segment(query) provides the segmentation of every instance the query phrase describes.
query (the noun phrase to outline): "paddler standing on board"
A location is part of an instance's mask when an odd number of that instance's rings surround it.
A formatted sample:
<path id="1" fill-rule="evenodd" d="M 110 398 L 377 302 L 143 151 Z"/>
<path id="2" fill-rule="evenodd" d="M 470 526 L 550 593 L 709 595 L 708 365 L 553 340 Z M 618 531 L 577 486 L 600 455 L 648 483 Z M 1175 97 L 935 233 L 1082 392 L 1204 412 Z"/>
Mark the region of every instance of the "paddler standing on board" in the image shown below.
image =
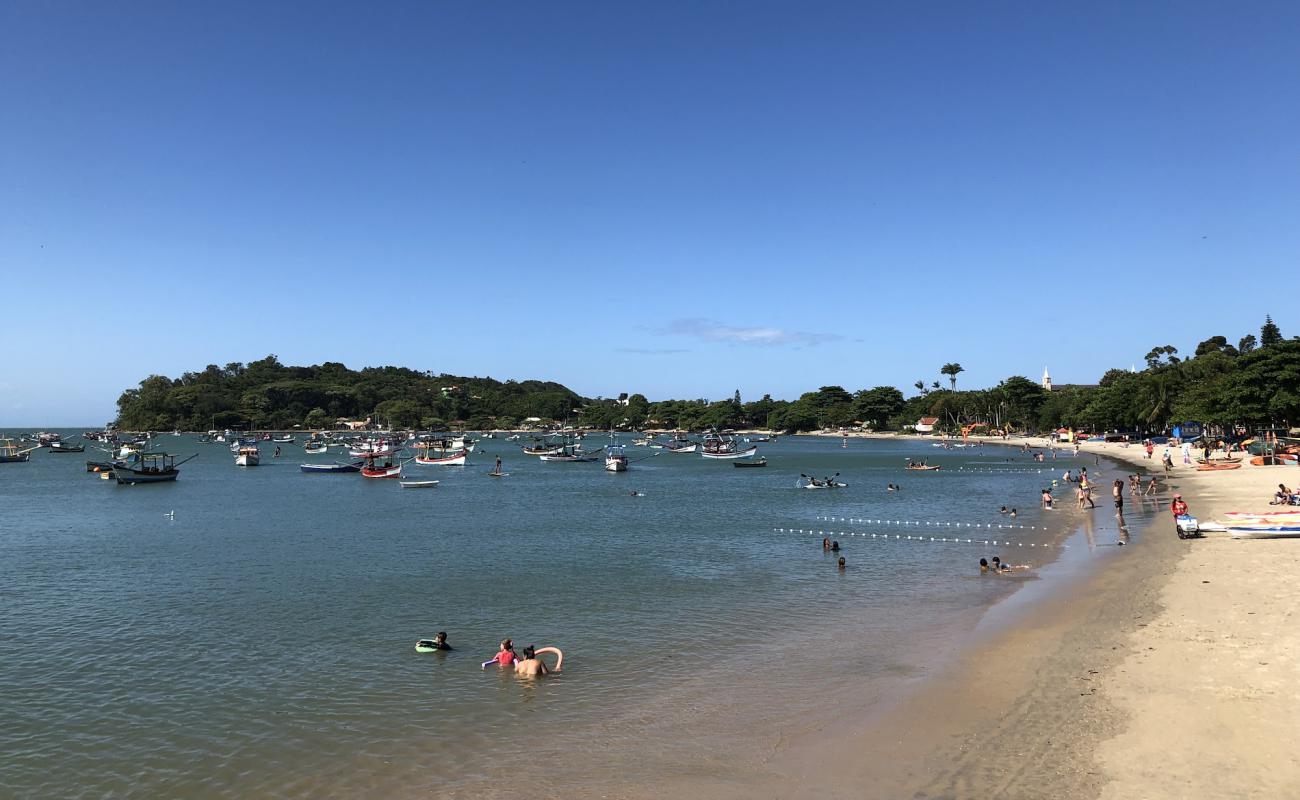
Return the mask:
<path id="1" fill-rule="evenodd" d="M 502 465 L 502 460 L 498 454 L 495 459 L 495 464 L 493 474 L 497 475 L 501 475 Z"/>

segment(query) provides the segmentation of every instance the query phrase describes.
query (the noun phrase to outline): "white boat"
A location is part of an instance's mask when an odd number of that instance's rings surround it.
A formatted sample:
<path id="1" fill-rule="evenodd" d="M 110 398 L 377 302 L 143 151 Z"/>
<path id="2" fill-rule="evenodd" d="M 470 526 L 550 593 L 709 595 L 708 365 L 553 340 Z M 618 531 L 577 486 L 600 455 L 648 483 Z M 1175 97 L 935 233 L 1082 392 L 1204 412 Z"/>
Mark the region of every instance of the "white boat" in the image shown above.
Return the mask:
<path id="1" fill-rule="evenodd" d="M 679 435 L 665 444 L 663 448 L 669 452 L 674 453 L 693 453 L 697 451 L 698 447 L 698 443 Z"/>
<path id="2" fill-rule="evenodd" d="M 239 448 L 235 461 L 236 466 L 247 467 L 258 466 L 260 463 L 260 450 L 255 446 L 244 446 Z"/>
<path id="3" fill-rule="evenodd" d="M 706 458 L 717 459 L 740 459 L 753 457 L 757 452 L 757 446 L 755 445 L 743 450 L 719 451 L 711 452 L 707 450 L 701 450 L 701 455 Z"/>
<path id="4" fill-rule="evenodd" d="M 618 445 L 607 448 L 605 460 L 605 470 L 612 472 L 625 472 L 628 468 L 628 461 L 623 447 Z"/>
<path id="5" fill-rule="evenodd" d="M 403 488 L 433 488 L 437 486 L 439 481 L 435 480 L 413 481 L 408 481 L 404 480 L 399 482 L 399 485 Z"/>
<path id="6" fill-rule="evenodd" d="M 304 452 L 308 454 L 325 454 L 328 450 L 328 444 L 324 442 L 308 442 L 303 445 Z"/>
<path id="7" fill-rule="evenodd" d="M 417 464 L 424 465 L 465 466 L 468 450 L 464 449 L 450 454 L 445 454 L 439 455 L 436 451 L 425 449 L 422 455 L 417 455 L 414 460 Z"/>

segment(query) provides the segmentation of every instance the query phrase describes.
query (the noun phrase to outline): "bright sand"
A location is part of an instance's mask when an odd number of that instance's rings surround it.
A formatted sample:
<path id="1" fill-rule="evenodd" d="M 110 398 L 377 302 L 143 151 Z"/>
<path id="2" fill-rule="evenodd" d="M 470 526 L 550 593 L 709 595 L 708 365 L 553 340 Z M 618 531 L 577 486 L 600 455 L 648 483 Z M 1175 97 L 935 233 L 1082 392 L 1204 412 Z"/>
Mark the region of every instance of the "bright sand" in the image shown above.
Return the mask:
<path id="1" fill-rule="evenodd" d="M 1300 798 L 1300 762 L 1294 738 L 1300 718 L 1300 626 L 1296 617 L 1300 596 L 1300 540 L 1234 540 L 1221 533 L 1190 541 L 1176 538 L 1171 518 L 1159 518 L 1102 568 L 1051 598 L 1037 598 L 1003 614 L 1003 629 L 986 637 L 949 670 L 912 697 L 872 719 L 839 721 L 788 746 L 772 757 L 772 778 L 759 787 L 697 787 L 696 794 L 722 797 L 987 798 Z M 1284 467 L 1252 467 L 1202 474 L 1182 465 L 1178 452 L 1169 482 L 1203 523 L 1229 511 L 1266 511 L 1277 482 L 1300 482 L 1300 470 Z M 1160 447 L 1150 462 L 1139 447 L 1085 442 L 1082 450 L 1141 464 L 1143 471 L 1159 472 Z M 1111 508 L 1107 483 L 1096 494 L 1100 514 Z M 1115 468 L 1098 470 L 1113 480 Z"/>

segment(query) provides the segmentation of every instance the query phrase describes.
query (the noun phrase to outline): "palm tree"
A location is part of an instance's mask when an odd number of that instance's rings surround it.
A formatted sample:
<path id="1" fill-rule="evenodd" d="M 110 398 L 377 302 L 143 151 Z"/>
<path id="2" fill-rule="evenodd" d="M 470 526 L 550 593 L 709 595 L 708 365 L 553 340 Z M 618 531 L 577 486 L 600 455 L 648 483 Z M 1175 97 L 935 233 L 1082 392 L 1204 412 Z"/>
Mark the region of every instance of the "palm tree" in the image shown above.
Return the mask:
<path id="1" fill-rule="evenodd" d="M 965 370 L 959 363 L 947 363 L 940 369 L 940 373 L 948 376 L 950 380 L 952 390 L 955 391 L 956 378 L 957 374 Z"/>

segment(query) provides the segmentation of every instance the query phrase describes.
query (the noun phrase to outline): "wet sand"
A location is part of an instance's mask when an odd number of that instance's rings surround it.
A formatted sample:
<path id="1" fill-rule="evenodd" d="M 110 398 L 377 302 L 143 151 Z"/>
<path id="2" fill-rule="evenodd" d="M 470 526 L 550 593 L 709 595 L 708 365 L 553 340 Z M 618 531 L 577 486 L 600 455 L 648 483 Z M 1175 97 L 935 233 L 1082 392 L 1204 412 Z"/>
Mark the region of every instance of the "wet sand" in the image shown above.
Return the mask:
<path id="1" fill-rule="evenodd" d="M 1300 708 L 1300 690 L 1295 680 L 1300 637 L 1295 621 L 1300 540 L 1177 539 L 1170 517 L 1160 516 L 1105 566 L 1024 612 L 1009 628 L 981 639 L 948 669 L 898 705 L 868 719 L 832 722 L 773 753 L 771 777 L 760 787 L 698 787 L 711 796 L 854 798 L 1156 798 L 1279 797 L 1300 795 L 1300 762 L 1290 740 Z M 1227 510 L 1264 511 L 1277 481 L 1300 479 L 1300 472 L 1277 466 L 1203 474 L 1178 464 L 1169 481 L 1203 522 Z M 1139 448 L 1086 443 L 1082 449 L 1159 471 L 1159 455 L 1147 462 Z M 1104 484 L 1097 505 L 1111 506 Z M 1172 493 L 1160 495 L 1165 509 Z"/>

